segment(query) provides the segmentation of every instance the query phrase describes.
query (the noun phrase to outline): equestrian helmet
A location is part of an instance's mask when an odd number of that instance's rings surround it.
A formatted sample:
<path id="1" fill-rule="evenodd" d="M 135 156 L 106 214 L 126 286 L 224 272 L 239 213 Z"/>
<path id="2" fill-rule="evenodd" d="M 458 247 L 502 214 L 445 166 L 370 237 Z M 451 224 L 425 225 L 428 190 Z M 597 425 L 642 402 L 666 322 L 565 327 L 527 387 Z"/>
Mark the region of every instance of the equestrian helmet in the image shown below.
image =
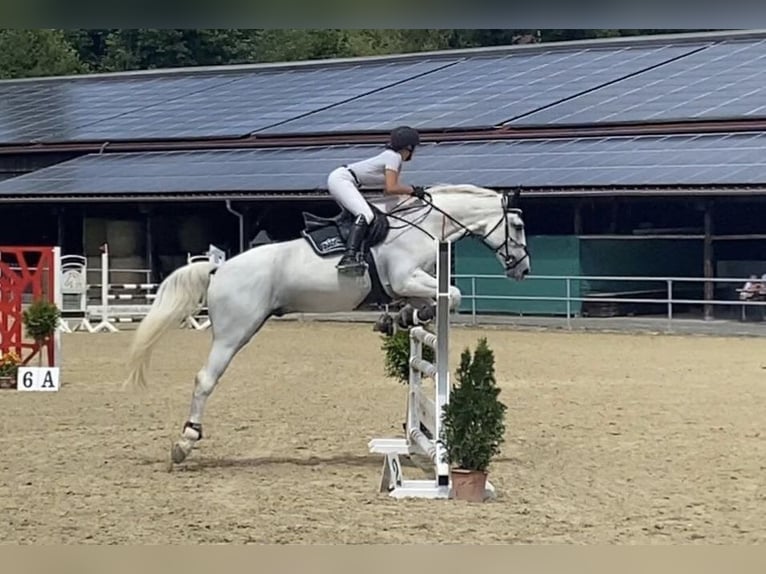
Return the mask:
<path id="1" fill-rule="evenodd" d="M 390 134 L 389 147 L 395 151 L 400 151 L 404 149 L 407 149 L 412 152 L 416 146 L 420 144 L 420 137 L 418 131 L 408 126 L 402 126 L 394 129 Z"/>

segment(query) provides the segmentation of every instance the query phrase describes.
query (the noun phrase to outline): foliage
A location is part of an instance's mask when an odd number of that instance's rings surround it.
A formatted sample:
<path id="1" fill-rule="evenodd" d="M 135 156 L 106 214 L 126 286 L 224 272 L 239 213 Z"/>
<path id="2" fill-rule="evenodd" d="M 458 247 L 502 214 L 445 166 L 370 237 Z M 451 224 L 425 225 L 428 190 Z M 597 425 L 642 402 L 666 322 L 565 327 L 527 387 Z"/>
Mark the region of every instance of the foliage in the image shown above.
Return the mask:
<path id="1" fill-rule="evenodd" d="M 78 55 L 61 30 L 39 29 L 29 30 L 7 29 L 0 29 L 0 78 L 19 78 L 74 74 L 87 71 L 87 67 L 83 64 Z"/>
<path id="2" fill-rule="evenodd" d="M 0 356 L 0 376 L 8 376 L 15 377 L 19 366 L 21 363 L 21 359 L 15 351 L 10 351 Z"/>
<path id="3" fill-rule="evenodd" d="M 26 30 L 0 29 L 0 77 L 11 78 L 193 66 L 202 66 L 378 55 L 535 42 L 560 41 L 606 37 L 665 33 L 673 30 L 591 30 L 453 29 L 364 29 L 358 30 L 336 29 L 80 29 L 58 30 L 44 29 Z"/>
<path id="4" fill-rule="evenodd" d="M 54 334 L 57 327 L 60 316 L 60 311 L 54 303 L 43 300 L 36 300 L 23 312 L 22 319 L 28 335 L 37 342 L 42 342 Z"/>
<path id="5" fill-rule="evenodd" d="M 485 338 L 480 338 L 473 357 L 469 349 L 463 350 L 459 369 L 455 372 L 456 379 L 449 400 L 442 413 L 442 429 L 440 441 L 445 447 L 445 462 L 462 469 L 486 471 L 491 461 L 500 451 L 500 446 L 504 441 L 506 405 L 498 400 L 500 390 L 496 385 L 494 366 L 494 355 Z"/>
<path id="6" fill-rule="evenodd" d="M 382 348 L 385 353 L 385 375 L 396 378 L 405 385 L 409 380 L 409 368 L 410 346 L 409 331 L 400 330 L 391 336 L 383 336 Z M 434 362 L 434 351 L 429 347 L 423 344 L 422 353 L 423 359 L 430 362 Z"/>

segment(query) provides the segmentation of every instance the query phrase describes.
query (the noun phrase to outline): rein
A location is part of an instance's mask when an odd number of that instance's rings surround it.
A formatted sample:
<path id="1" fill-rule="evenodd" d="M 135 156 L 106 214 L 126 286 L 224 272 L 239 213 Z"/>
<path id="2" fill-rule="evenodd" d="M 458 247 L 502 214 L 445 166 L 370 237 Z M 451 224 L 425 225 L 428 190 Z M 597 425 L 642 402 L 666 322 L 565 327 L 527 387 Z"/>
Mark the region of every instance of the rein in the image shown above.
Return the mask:
<path id="1" fill-rule="evenodd" d="M 479 235 L 471 230 L 465 225 L 454 217 L 434 204 L 431 195 L 426 193 L 427 198 L 422 199 L 425 206 L 417 205 L 406 207 L 402 207 L 410 198 L 404 200 L 390 211 L 387 216 L 402 222 L 406 225 L 391 229 L 402 229 L 407 226 L 414 227 L 436 241 L 436 237 L 413 221 L 402 218 L 397 213 L 416 211 L 420 209 L 428 208 L 419 220 L 420 223 L 427 217 L 431 210 L 439 212 L 444 218 L 448 219 L 465 232 L 457 240 L 470 236 L 476 237 L 495 254 L 500 254 L 503 258 L 505 270 L 510 271 L 516 267 L 529 256 L 528 248 L 511 237 L 507 215 L 514 211 L 507 193 L 504 193 L 502 201 L 503 205 L 503 215 L 493 227 L 483 235 Z M 505 242 L 495 248 L 486 240 L 498 227 L 502 223 L 504 223 Z M 523 250 L 524 256 L 516 260 L 509 252 L 509 243 Z M 514 195 L 513 200 L 518 196 L 518 190 Z M 504 247 L 505 253 L 500 252 Z M 445 223 L 441 226 L 444 229 Z M 444 230 L 441 239 L 443 240 Z"/>

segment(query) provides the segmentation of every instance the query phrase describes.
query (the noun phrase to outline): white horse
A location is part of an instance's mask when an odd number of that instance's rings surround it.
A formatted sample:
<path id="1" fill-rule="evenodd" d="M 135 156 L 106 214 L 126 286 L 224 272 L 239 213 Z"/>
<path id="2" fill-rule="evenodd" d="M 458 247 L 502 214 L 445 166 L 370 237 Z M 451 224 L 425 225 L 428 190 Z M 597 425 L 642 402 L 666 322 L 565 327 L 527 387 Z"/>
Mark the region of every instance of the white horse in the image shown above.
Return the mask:
<path id="1" fill-rule="evenodd" d="M 182 462 L 202 436 L 202 420 L 206 402 L 233 358 L 253 337 L 270 317 L 292 312 L 325 313 L 355 310 L 369 296 L 375 284 L 369 272 L 357 277 L 341 275 L 335 267 L 341 253 L 321 257 L 304 237 L 294 240 L 257 246 L 230 259 L 217 268 L 210 262 L 194 262 L 175 270 L 160 285 L 150 310 L 137 329 L 130 352 L 126 385 L 144 386 L 152 348 L 169 328 L 177 325 L 206 302 L 213 338 L 207 361 L 196 376 L 189 417 L 171 453 L 174 463 Z M 435 240 L 456 241 L 468 235 L 477 237 L 496 254 L 509 278 L 521 280 L 529 273 L 530 263 L 521 211 L 512 207 L 515 197 L 471 185 L 439 185 L 428 189 L 428 199 L 392 197 L 370 202 L 387 215 L 378 217 L 388 228 L 368 250 L 375 260 L 369 271 L 376 271 L 385 293 L 393 300 L 435 302 L 437 286 L 436 279 L 428 271 L 435 269 L 436 257 Z M 453 311 L 460 304 L 461 292 L 453 285 L 450 289 L 450 307 Z"/>

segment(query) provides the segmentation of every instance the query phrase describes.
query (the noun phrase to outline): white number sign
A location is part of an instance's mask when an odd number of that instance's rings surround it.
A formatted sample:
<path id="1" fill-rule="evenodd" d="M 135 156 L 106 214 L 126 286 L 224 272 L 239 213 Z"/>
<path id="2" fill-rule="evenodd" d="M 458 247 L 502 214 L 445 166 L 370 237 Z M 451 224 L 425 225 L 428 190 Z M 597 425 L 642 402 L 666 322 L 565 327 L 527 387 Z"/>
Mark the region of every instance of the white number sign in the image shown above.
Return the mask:
<path id="1" fill-rule="evenodd" d="M 19 367 L 17 374 L 17 390 L 22 391 L 29 391 L 54 392 L 59 390 L 59 367 Z"/>

